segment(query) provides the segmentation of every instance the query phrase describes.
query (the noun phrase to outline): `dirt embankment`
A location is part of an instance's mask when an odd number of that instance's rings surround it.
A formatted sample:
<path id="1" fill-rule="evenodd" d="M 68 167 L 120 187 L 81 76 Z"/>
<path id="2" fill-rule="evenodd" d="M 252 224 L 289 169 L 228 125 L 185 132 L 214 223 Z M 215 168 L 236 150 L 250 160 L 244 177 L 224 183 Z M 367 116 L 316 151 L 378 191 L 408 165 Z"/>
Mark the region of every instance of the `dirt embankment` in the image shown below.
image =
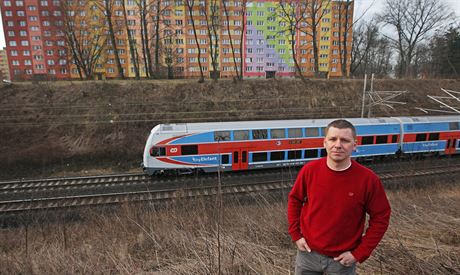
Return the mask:
<path id="1" fill-rule="evenodd" d="M 181 80 L 172 82 L 162 81 L 65 82 L 47 83 L 21 83 L 0 87 L 0 179 L 36 176 L 66 175 L 84 170 L 94 173 L 99 169 L 119 170 L 138 169 L 145 140 L 151 128 L 158 123 L 245 120 L 339 117 L 359 117 L 361 113 L 361 102 L 363 82 L 359 80 L 314 80 L 307 84 L 294 80 L 258 80 L 236 83 L 227 80 L 199 84 L 192 80 Z M 371 113 L 376 116 L 426 115 L 415 107 L 438 108 L 426 95 L 444 95 L 440 88 L 460 91 L 460 80 L 379 80 L 374 83 L 374 91 L 406 90 L 406 94 L 394 100 L 408 103 L 404 105 L 394 105 L 395 110 L 387 107 L 375 107 Z"/>

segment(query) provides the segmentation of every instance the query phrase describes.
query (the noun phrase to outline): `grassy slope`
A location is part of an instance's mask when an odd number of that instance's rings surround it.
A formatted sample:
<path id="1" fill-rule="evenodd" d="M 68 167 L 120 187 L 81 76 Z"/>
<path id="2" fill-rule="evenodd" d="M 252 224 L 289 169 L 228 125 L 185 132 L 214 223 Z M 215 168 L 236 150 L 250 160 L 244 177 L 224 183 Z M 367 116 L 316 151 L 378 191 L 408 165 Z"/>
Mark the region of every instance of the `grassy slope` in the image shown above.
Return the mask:
<path id="1" fill-rule="evenodd" d="M 236 85 L 229 81 L 201 85 L 178 81 L 169 86 L 159 82 L 67 83 L 24 84 L 1 88 L 0 111 L 0 177 L 30 175 L 65 175 L 87 169 L 91 173 L 110 170 L 123 170 L 134 166 L 139 160 L 146 134 L 156 122 L 281 118 L 359 116 L 359 100 L 362 84 L 358 81 L 313 81 L 309 87 L 293 81 L 249 81 Z M 218 217 L 213 201 L 181 201 L 159 207 L 144 205 L 125 205 L 121 211 L 105 212 L 85 211 L 77 221 L 68 222 L 57 220 L 24 226 L 0 230 L 0 273 L 12 274 L 115 273 L 190 274 L 216 274 L 218 269 L 216 221 Z M 460 272 L 460 184 L 439 184 L 423 189 L 388 191 L 393 210 L 391 225 L 383 241 L 372 257 L 357 269 L 362 274 L 451 274 Z M 260 194 L 247 201 L 226 199 L 220 237 L 222 255 L 221 268 L 228 274 L 286 274 L 293 269 L 295 250 L 287 234 L 285 194 L 280 197 Z M 413 106 L 437 107 L 426 100 L 425 94 L 441 95 L 439 87 L 459 90 L 460 82 L 452 80 L 438 81 L 411 81 L 405 82 L 388 80 L 375 83 L 376 90 L 407 90 L 411 93 L 403 98 Z M 379 110 L 379 115 L 422 115 L 414 109 L 403 107 L 393 111 Z"/>
<path id="2" fill-rule="evenodd" d="M 178 200 L 160 208 L 146 205 L 126 205 L 120 210 L 109 215 L 88 211 L 81 215 L 82 220 L 71 223 L 58 221 L 29 225 L 27 234 L 24 227 L 1 229 L 0 250 L 0 265 L 4 274 L 72 274 L 76 273 L 171 274 L 217 274 L 218 266 L 217 208 L 212 201 L 190 201 Z M 460 272 L 460 184 L 445 184 L 436 184 L 424 189 L 410 189 L 388 192 L 393 211 L 390 227 L 382 242 L 371 258 L 358 267 L 358 274 L 452 274 Z M 295 249 L 287 234 L 285 194 L 277 197 L 258 194 L 253 197 L 250 203 L 230 199 L 225 201 L 220 234 L 221 268 L 225 274 L 288 274 L 294 270 Z"/>
<path id="3" fill-rule="evenodd" d="M 89 173 L 97 173 L 102 170 L 113 171 L 139 170 L 144 143 L 151 128 L 158 123 L 181 122 L 306 118 L 335 117 L 356 117 L 360 115 L 361 98 L 363 82 L 358 80 L 315 80 L 306 85 L 299 81 L 288 80 L 248 81 L 239 84 L 228 80 L 199 84 L 192 80 L 177 80 L 172 82 L 160 81 L 64 82 L 31 84 L 23 83 L 0 87 L 0 152 L 0 179 L 36 176 L 60 176 L 80 173 L 85 170 Z M 460 80 L 380 80 L 375 83 L 374 90 L 408 90 L 407 94 L 397 99 L 409 103 L 394 110 L 387 108 L 376 108 L 373 113 L 380 116 L 423 115 L 416 107 L 438 107 L 425 95 L 442 95 L 440 87 L 460 91 Z"/>

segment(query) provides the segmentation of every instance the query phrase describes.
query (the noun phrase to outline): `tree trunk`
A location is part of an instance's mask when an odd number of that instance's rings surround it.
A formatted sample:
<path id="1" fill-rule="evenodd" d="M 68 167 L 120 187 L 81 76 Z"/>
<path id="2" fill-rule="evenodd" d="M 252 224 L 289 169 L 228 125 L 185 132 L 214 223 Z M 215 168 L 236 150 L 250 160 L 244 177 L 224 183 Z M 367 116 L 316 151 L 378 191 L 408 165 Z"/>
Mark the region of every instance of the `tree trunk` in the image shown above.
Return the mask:
<path id="1" fill-rule="evenodd" d="M 195 23 L 193 17 L 193 12 L 194 0 L 186 0 L 189 13 L 189 14 L 192 25 L 195 41 L 198 51 L 198 61 L 200 72 L 200 78 L 198 82 L 201 83 L 205 82 L 204 81 L 204 77 L 203 70 L 201 64 L 201 52 L 199 42 L 197 37 L 197 33 Z"/>
<path id="2" fill-rule="evenodd" d="M 135 72 L 135 78 L 136 80 L 140 80 L 140 75 L 139 71 L 138 62 L 135 53 L 135 49 L 136 45 L 134 45 L 134 42 L 132 38 L 131 34 L 129 30 L 127 16 L 125 2 L 121 0 L 122 4 L 124 20 L 125 25 L 128 38 L 129 45 L 130 51 L 130 57 L 131 57 Z"/>
<path id="3" fill-rule="evenodd" d="M 125 78 L 121 64 L 118 51 L 116 45 L 115 33 L 114 32 L 112 20 L 111 0 L 106 0 L 104 1 L 106 17 L 108 24 L 109 30 L 109 34 L 112 45 L 112 49 L 114 50 L 115 58 L 115 59 L 117 66 L 118 74 L 121 79 L 125 79 Z"/>

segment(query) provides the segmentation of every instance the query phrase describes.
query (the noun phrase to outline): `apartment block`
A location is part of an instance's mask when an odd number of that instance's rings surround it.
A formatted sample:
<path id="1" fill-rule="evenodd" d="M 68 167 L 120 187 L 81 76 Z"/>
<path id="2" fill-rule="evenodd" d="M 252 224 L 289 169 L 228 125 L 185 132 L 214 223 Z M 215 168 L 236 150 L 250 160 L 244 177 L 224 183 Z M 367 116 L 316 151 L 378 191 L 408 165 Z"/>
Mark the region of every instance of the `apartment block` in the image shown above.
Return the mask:
<path id="1" fill-rule="evenodd" d="M 64 79 L 70 77 L 68 67 L 68 58 L 66 51 L 64 33 L 59 29 L 63 23 L 62 18 L 62 14 L 59 10 L 60 1 L 18 0 L 5 0 L 0 2 L 5 36 L 7 56 L 9 63 L 9 68 L 11 79 L 30 79 L 35 75 L 55 79 Z"/>
<path id="2" fill-rule="evenodd" d="M 7 55 L 6 48 L 2 48 L 4 49 L 0 50 L 0 75 L 1 79 L 11 80 L 10 79 L 10 75 L 9 71 L 8 60 Z"/>
<path id="3" fill-rule="evenodd" d="M 8 1 L 2 0 L 1 5 L 11 79 L 30 79 L 34 74 L 56 79 L 79 78 L 118 78 L 122 75 L 127 78 L 140 77 L 165 77 L 176 78 L 205 76 L 234 77 L 238 74 L 244 77 L 294 77 L 299 69 L 304 76 L 324 75 L 341 78 L 344 56 L 347 52 L 346 75 L 349 69 L 352 33 L 350 26 L 353 19 L 353 2 L 345 9 L 343 0 L 324 0 L 317 5 L 315 25 L 310 19 L 312 11 L 307 1 L 285 1 L 286 6 L 281 6 L 280 1 L 268 0 L 244 1 L 192 0 L 114 0 L 100 1 L 78 0 L 48 0 Z M 318 48 L 316 59 L 314 48 Z"/>

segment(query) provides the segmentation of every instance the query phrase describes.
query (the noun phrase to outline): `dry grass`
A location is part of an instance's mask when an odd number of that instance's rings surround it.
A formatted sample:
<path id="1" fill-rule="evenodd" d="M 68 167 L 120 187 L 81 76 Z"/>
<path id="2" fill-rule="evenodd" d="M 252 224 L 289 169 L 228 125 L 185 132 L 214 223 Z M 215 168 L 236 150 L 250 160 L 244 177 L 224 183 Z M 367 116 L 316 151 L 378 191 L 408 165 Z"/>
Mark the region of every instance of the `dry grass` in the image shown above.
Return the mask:
<path id="1" fill-rule="evenodd" d="M 220 268 L 223 274 L 288 274 L 293 271 L 295 250 L 287 233 L 285 194 L 279 195 L 262 194 L 243 199 L 227 198 L 224 203 L 223 216 L 218 238 L 218 215 L 214 200 L 178 200 L 157 206 L 145 204 L 125 205 L 119 209 L 110 211 L 82 211 L 79 215 L 82 220 L 33 223 L 26 227 L 2 229 L 0 241 L 0 265 L 2 274 L 98 274 L 102 273 L 129 274 L 218 274 L 219 266 L 218 247 L 221 251 Z M 381 244 L 370 259 L 358 268 L 359 274 L 452 274 L 460 272 L 460 184 L 448 185 L 438 184 L 424 189 L 397 190 L 388 192 L 393 211 L 390 228 Z"/>

